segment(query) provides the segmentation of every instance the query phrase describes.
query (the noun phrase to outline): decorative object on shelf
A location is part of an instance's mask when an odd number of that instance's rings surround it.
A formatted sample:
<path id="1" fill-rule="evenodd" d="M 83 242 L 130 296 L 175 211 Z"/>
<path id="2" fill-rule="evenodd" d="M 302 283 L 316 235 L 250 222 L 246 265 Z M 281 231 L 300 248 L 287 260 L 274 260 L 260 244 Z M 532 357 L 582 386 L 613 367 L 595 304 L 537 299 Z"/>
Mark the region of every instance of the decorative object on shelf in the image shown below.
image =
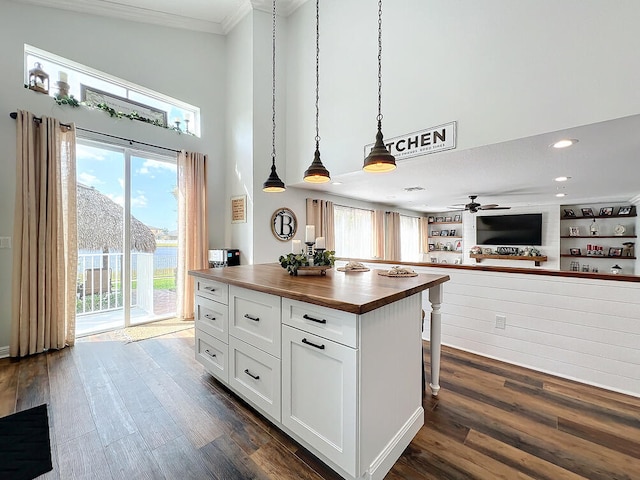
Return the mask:
<path id="1" fill-rule="evenodd" d="M 486 255 L 490 255 L 494 253 L 493 252 L 491 248 L 482 248 L 482 254 Z"/>
<path id="2" fill-rule="evenodd" d="M 271 217 L 271 231 L 276 238 L 281 241 L 287 241 L 293 238 L 297 232 L 298 222 L 295 214 L 290 208 L 283 207 L 276 210 Z"/>
<path id="3" fill-rule="evenodd" d="M 454 264 L 457 264 L 458 265 L 462 263 L 462 259 L 460 258 L 455 258 L 454 260 Z"/>
<path id="4" fill-rule="evenodd" d="M 430 263 L 438 264 L 436 263 L 438 263 L 438 261 L 437 257 L 430 257 Z"/>
<path id="5" fill-rule="evenodd" d="M 610 273 L 614 274 L 618 274 L 622 273 L 622 267 L 616 264 L 610 268 Z"/>
<path id="6" fill-rule="evenodd" d="M 590 235 L 593 236 L 598 236 L 599 232 L 598 226 L 595 219 L 594 219 L 590 227 Z"/>
<path id="7" fill-rule="evenodd" d="M 482 254 L 482 248 L 478 246 L 475 246 L 471 248 L 470 251 L 471 254 Z"/>
<path id="8" fill-rule="evenodd" d="M 625 257 L 634 257 L 634 242 L 625 242 L 623 243 L 622 256 Z"/>
<path id="9" fill-rule="evenodd" d="M 383 138 L 382 127 L 381 98 L 382 84 L 382 0 L 378 0 L 378 108 L 376 141 L 369 154 L 365 159 L 363 167 L 363 171 L 379 173 L 393 171 L 396 167 L 395 159 L 386 148 Z"/>
<path id="10" fill-rule="evenodd" d="M 280 265 L 288 271 L 290 275 L 297 275 L 298 269 L 304 266 L 308 266 L 308 259 L 306 255 L 301 253 L 298 254 L 290 253 L 285 256 L 280 256 L 279 261 Z"/>
<path id="11" fill-rule="evenodd" d="M 439 223 L 444 221 L 444 217 L 436 217 L 436 223 Z"/>
<path id="12" fill-rule="evenodd" d="M 435 244 L 431 243 L 429 243 L 428 246 L 428 250 L 431 251 L 435 250 Z"/>
<path id="13" fill-rule="evenodd" d="M 598 271 L 598 267 L 593 266 L 591 271 L 593 272 L 591 273 L 598 273 L 599 269 Z"/>
<path id="14" fill-rule="evenodd" d="M 47 94 L 49 93 L 49 76 L 42 68 L 42 63 L 36 62 L 31 70 L 29 70 L 29 80 L 28 87 L 29 89 L 40 93 Z"/>
<path id="15" fill-rule="evenodd" d="M 571 226 L 570 228 L 569 226 L 569 235 L 572 236 L 580 236 L 580 231 L 579 227 L 575 226 Z"/>
<path id="16" fill-rule="evenodd" d="M 452 217 L 445 217 L 445 222 L 452 222 Z"/>
<path id="17" fill-rule="evenodd" d="M 92 87 L 81 83 L 80 88 L 80 96 L 85 105 L 103 110 L 108 113 L 112 117 L 120 118 L 125 117 L 134 120 L 138 120 L 169 128 L 176 130 L 176 128 L 168 126 L 167 112 L 151 106 Z"/>
<path id="18" fill-rule="evenodd" d="M 573 209 L 565 209 L 563 210 L 564 214 L 564 217 L 567 218 L 571 218 L 576 217 L 576 215 Z"/>
<path id="19" fill-rule="evenodd" d="M 61 96 L 60 94 L 56 94 L 54 97 L 55 100 L 58 105 L 68 105 L 72 107 L 78 107 L 82 104 L 72 95 L 68 96 Z"/>
<path id="20" fill-rule="evenodd" d="M 581 209 L 583 217 L 593 217 L 594 215 L 593 210 L 590 208 L 583 208 Z"/>
<path id="21" fill-rule="evenodd" d="M 440 231 L 432 231 L 431 234 L 431 236 L 440 236 Z"/>
<path id="22" fill-rule="evenodd" d="M 610 247 L 608 252 L 608 256 L 611 257 L 618 257 L 622 256 L 622 252 L 623 248 L 621 247 Z"/>
<path id="23" fill-rule="evenodd" d="M 455 251 L 462 251 L 462 242 L 463 241 L 459 240 L 455 242 Z"/>
<path id="24" fill-rule="evenodd" d="M 633 206 L 621 206 L 618 211 L 618 215 L 630 215 L 632 212 Z"/>
<path id="25" fill-rule="evenodd" d="M 316 0 L 316 83 L 315 108 L 316 112 L 315 121 L 315 132 L 316 130 L 315 142 L 316 146 L 313 160 L 311 164 L 304 174 L 304 181 L 311 183 L 325 183 L 330 181 L 330 173 L 324 166 L 320 158 L 319 145 L 320 138 L 319 135 L 319 0 Z"/>
<path id="26" fill-rule="evenodd" d="M 570 262 L 570 271 L 578 271 L 580 270 L 580 266 L 579 262 L 575 261 L 571 261 L 573 262 Z"/>
<path id="27" fill-rule="evenodd" d="M 386 271 L 379 271 L 377 275 L 392 277 L 414 277 L 419 275 L 409 267 L 393 266 L 390 270 Z M 443 261 L 442 263 L 447 263 Z"/>
<path id="28" fill-rule="evenodd" d="M 434 222 L 434 218 L 433 216 L 429 216 L 428 219 L 428 223 L 432 223 Z"/>
<path id="29" fill-rule="evenodd" d="M 587 264 L 583 264 L 582 267 L 582 272 L 589 272 L 590 270 L 590 266 Z"/>
<path id="30" fill-rule="evenodd" d="M 576 256 L 580 256 L 581 254 L 581 249 L 579 248 L 570 248 L 570 254 Z"/>
<path id="31" fill-rule="evenodd" d="M 455 214 L 453 222 L 454 221 L 455 222 L 461 222 L 461 215 L 456 215 Z"/>
<path id="32" fill-rule="evenodd" d="M 497 253 L 501 255 L 519 255 L 520 251 L 518 247 L 502 247 L 502 246 L 496 248 Z M 526 255 L 528 256 L 528 249 Z"/>
<path id="33" fill-rule="evenodd" d="M 276 113 L 275 109 L 276 99 L 276 79 L 275 75 L 276 69 L 276 0 L 273 0 L 272 5 L 272 151 L 271 155 L 272 159 L 271 171 L 268 178 L 263 185 L 263 191 L 269 193 L 277 193 L 285 191 L 286 188 L 284 183 L 279 177 L 276 170 L 276 149 L 275 145 L 276 127 Z"/>
<path id="34" fill-rule="evenodd" d="M 599 215 L 602 216 L 612 216 L 613 214 L 613 207 L 602 207 L 599 212 Z"/>
<path id="35" fill-rule="evenodd" d="M 68 97 L 69 93 L 70 85 L 66 82 L 68 82 L 68 76 L 66 72 L 60 71 L 58 73 L 58 80 L 56 84 L 58 91 L 58 95 L 61 97 Z"/>
<path id="36" fill-rule="evenodd" d="M 447 230 L 444 230 L 440 231 L 440 236 L 449 236 L 449 231 Z"/>
<path id="37" fill-rule="evenodd" d="M 456 229 L 451 229 L 453 230 L 449 230 L 449 236 L 456 236 Z"/>
<path id="38" fill-rule="evenodd" d="M 624 225 L 619 224 L 615 226 L 613 230 L 615 236 L 621 236 L 625 234 L 626 229 Z"/>
<path id="39" fill-rule="evenodd" d="M 343 267 L 339 267 L 335 270 L 345 272 L 365 272 L 371 270 L 363 264 L 359 262 L 350 261 Z"/>

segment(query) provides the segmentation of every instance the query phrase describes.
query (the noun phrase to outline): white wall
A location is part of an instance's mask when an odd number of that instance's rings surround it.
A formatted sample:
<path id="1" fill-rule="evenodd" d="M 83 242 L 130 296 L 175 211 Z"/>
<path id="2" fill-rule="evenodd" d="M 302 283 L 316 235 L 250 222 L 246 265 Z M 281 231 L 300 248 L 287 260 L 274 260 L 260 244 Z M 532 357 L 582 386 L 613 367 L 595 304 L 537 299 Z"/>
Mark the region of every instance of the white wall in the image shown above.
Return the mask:
<path id="1" fill-rule="evenodd" d="M 3 169 L 0 178 L 0 236 L 12 236 L 15 191 L 16 122 L 9 118 L 9 112 L 19 109 L 29 110 L 38 115 L 54 116 L 66 122 L 74 122 L 81 127 L 172 148 L 203 152 L 209 154 L 209 213 L 212 245 L 224 240 L 224 230 L 218 227 L 224 224 L 224 177 L 216 174 L 224 169 L 224 142 L 225 76 L 226 61 L 224 36 L 185 31 L 3 1 L 0 5 L 0 43 L 3 52 L 0 58 L 0 151 Z M 25 42 L 61 56 L 201 107 L 202 139 L 195 138 L 127 119 L 114 120 L 103 112 L 59 106 L 50 98 L 23 88 L 23 46 Z M 0 250 L 0 347 L 8 345 L 10 337 L 12 250 Z"/>
<path id="2" fill-rule="evenodd" d="M 636 94 L 640 76 L 640 64 L 631 61 L 640 47 L 640 37 L 636 33 L 636 20 L 640 14 L 640 3 L 630 0 L 616 2 L 613 9 L 609 0 L 522 0 L 515 2 L 500 0 L 462 0 L 442 2 L 419 0 L 386 2 L 383 7 L 383 131 L 387 138 L 454 120 L 458 121 L 458 150 L 511 140 L 570 127 L 636 114 L 640 111 L 640 97 Z M 323 161 L 333 175 L 360 170 L 364 145 L 374 140 L 377 103 L 377 3 L 365 0 L 323 0 L 321 4 L 320 101 L 321 148 Z M 289 80 L 287 140 L 288 175 L 299 180 L 310 160 L 313 139 L 315 70 L 313 66 L 315 2 L 307 2 L 290 17 L 290 44 L 287 73 Z M 528 159 L 513 159 L 526 165 Z"/>

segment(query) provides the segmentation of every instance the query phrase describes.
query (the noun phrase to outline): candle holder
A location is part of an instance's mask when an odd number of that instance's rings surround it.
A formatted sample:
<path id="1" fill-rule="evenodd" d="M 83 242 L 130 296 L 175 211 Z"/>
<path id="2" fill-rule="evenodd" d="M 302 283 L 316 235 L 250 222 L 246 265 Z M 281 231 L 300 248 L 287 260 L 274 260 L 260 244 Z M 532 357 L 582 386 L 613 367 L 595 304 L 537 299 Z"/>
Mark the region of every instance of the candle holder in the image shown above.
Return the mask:
<path id="1" fill-rule="evenodd" d="M 57 81 L 56 84 L 58 91 L 58 95 L 61 97 L 65 97 L 69 96 L 69 92 L 70 86 L 69 84 L 63 81 Z"/>
<path id="2" fill-rule="evenodd" d="M 176 119 L 174 123 L 175 123 L 176 129 L 177 131 L 181 131 L 180 127 L 181 121 Z"/>
<path id="3" fill-rule="evenodd" d="M 189 119 L 184 118 L 186 119 L 184 119 L 185 125 L 185 133 L 190 133 L 189 130 Z"/>
<path id="4" fill-rule="evenodd" d="M 313 246 L 316 242 L 304 242 L 307 246 L 307 253 L 306 253 L 309 265 L 309 266 L 313 266 L 314 264 L 314 251 Z"/>

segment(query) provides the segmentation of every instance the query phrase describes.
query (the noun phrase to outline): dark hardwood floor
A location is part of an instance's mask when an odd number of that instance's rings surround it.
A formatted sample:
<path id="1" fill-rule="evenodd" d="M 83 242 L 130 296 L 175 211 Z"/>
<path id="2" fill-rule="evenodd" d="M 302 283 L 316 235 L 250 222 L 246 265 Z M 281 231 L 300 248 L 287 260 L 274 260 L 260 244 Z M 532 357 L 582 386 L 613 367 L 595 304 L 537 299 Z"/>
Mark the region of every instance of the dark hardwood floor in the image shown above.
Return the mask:
<path id="1" fill-rule="evenodd" d="M 44 403 L 49 405 L 54 470 L 40 478 L 51 479 L 279 479 L 333 479 L 338 477 L 309 453 L 253 411 L 208 375 L 194 359 L 192 329 L 127 345 L 107 334 L 85 338 L 72 348 L 15 361 L 0 359 L 0 417 Z M 520 368 L 448 348 L 443 348 L 440 398 L 424 397 L 425 425 L 387 476 L 390 480 L 403 479 L 640 479 L 640 400 Z M 425 360 L 428 368 L 428 346 L 425 342 Z"/>

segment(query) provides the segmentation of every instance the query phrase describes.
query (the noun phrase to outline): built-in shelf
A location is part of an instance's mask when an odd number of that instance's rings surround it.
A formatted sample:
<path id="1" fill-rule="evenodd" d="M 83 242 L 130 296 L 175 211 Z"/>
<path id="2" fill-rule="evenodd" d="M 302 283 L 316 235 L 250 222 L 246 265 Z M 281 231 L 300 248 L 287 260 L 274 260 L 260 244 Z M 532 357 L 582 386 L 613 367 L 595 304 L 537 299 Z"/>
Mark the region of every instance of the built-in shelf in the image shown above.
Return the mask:
<path id="1" fill-rule="evenodd" d="M 435 250 L 430 250 L 427 253 L 441 252 L 446 253 L 456 253 L 460 254 L 463 253 L 462 250 L 443 250 L 433 249 Z"/>
<path id="2" fill-rule="evenodd" d="M 461 225 L 462 223 L 463 222 L 452 221 L 450 222 L 431 222 L 427 224 L 430 225 L 445 225 L 456 224 Z"/>
<path id="3" fill-rule="evenodd" d="M 630 218 L 635 217 L 638 215 L 635 213 L 628 215 L 605 215 L 583 216 L 565 216 L 561 217 L 561 220 L 573 220 L 594 219 L 599 219 L 622 218 Z"/>
<path id="4" fill-rule="evenodd" d="M 634 260 L 637 258 L 634 256 L 619 256 L 597 255 L 578 255 L 564 254 L 559 255 L 562 257 L 587 258 L 596 259 L 605 259 L 628 260 Z"/>
<path id="5" fill-rule="evenodd" d="M 475 259 L 476 263 L 480 263 L 484 259 L 514 260 L 518 260 L 533 261 L 535 264 L 535 266 L 540 266 L 541 262 L 544 262 L 548 260 L 548 256 L 530 256 L 508 255 L 486 254 L 470 254 L 470 257 Z"/>
<path id="6" fill-rule="evenodd" d="M 637 236 L 635 235 L 616 235 L 608 236 L 604 235 L 590 236 L 564 235 L 559 238 L 589 238 L 593 239 L 604 238 L 637 238 Z"/>

